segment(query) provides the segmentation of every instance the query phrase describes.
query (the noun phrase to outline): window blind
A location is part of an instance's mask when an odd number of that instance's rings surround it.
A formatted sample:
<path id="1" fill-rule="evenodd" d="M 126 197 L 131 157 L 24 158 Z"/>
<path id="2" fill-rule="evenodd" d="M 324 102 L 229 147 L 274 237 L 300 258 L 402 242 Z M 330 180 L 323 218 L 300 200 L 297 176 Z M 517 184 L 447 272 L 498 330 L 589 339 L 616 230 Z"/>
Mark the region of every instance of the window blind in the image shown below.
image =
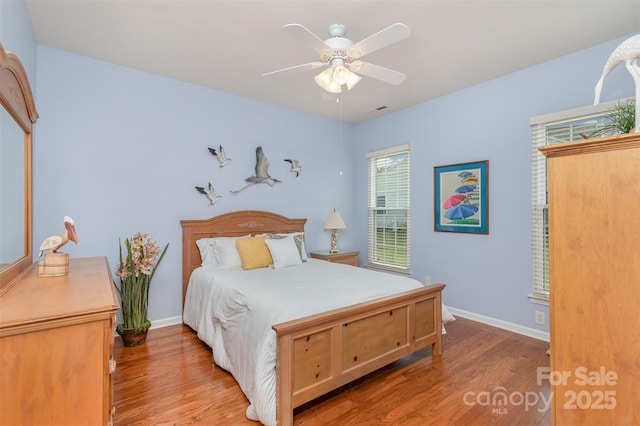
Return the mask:
<path id="1" fill-rule="evenodd" d="M 533 219 L 532 228 L 533 280 L 533 298 L 548 299 L 549 293 L 549 247 L 547 165 L 546 159 L 538 148 L 545 146 L 581 140 L 585 137 L 595 137 L 608 118 L 609 110 L 617 101 L 595 105 L 533 118 L 530 122 L 532 129 L 532 215 Z"/>
<path id="2" fill-rule="evenodd" d="M 402 273 L 410 273 L 410 164 L 410 152 L 408 144 L 367 154 L 369 175 L 368 180 L 368 246 L 367 267 Z"/>

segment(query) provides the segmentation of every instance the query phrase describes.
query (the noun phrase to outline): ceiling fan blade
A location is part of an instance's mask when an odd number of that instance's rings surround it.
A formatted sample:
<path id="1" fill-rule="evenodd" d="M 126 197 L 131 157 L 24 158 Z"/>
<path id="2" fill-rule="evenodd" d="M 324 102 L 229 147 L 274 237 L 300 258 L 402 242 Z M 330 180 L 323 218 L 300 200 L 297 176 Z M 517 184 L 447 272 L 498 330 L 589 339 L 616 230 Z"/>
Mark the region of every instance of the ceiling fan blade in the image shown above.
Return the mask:
<path id="1" fill-rule="evenodd" d="M 311 70 L 327 65 L 326 63 L 318 62 L 311 62 L 313 63 L 308 63 L 294 66 L 265 73 L 260 76 L 264 77 L 279 73 L 294 73 Z"/>
<path id="2" fill-rule="evenodd" d="M 406 75 L 404 73 L 369 63 L 360 61 L 355 61 L 348 67 L 353 72 L 377 79 L 390 84 L 397 85 L 401 84 L 406 79 Z"/>
<path id="3" fill-rule="evenodd" d="M 282 27 L 285 31 L 294 37 L 298 40 L 307 45 L 319 53 L 328 49 L 330 49 L 324 42 L 324 41 L 304 26 L 300 24 L 293 23 L 291 24 L 287 24 Z"/>
<path id="4" fill-rule="evenodd" d="M 396 23 L 356 43 L 349 48 L 352 57 L 357 58 L 361 57 L 367 54 L 407 38 L 411 35 L 411 31 L 407 25 L 400 23 Z"/>

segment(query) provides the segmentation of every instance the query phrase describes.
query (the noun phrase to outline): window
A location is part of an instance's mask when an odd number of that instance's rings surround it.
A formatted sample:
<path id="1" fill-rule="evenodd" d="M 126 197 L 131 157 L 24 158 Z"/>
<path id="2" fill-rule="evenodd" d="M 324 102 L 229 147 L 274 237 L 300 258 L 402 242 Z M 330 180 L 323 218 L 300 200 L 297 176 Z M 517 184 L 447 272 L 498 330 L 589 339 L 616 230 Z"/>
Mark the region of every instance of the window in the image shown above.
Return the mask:
<path id="1" fill-rule="evenodd" d="M 547 181 L 546 158 L 540 153 L 539 148 L 543 146 L 582 140 L 584 136 L 591 136 L 606 123 L 609 110 L 617 101 L 595 105 L 532 118 L 530 122 L 532 129 L 532 180 L 533 184 L 532 193 L 533 222 L 532 229 L 533 277 L 533 293 L 530 297 L 531 301 L 538 302 L 548 300 L 549 294 L 549 243 L 548 220 Z"/>
<path id="2" fill-rule="evenodd" d="M 410 274 L 410 241 L 409 198 L 410 154 L 408 144 L 367 154 L 369 166 L 368 215 L 368 257 L 367 266 L 369 267 Z"/>

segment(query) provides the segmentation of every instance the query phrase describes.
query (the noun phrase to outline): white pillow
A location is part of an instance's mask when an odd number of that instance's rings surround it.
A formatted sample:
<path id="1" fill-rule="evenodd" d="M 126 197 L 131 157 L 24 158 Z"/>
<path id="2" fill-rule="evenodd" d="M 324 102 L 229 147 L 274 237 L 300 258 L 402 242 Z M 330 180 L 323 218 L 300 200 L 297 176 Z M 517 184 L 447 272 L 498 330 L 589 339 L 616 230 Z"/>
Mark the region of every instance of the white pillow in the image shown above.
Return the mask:
<path id="1" fill-rule="evenodd" d="M 217 267 L 225 269 L 242 267 L 242 262 L 236 246 L 236 240 L 243 238 L 250 238 L 251 234 L 246 236 L 236 237 L 219 237 L 215 239 L 214 251 L 217 263 Z"/>
<path id="2" fill-rule="evenodd" d="M 278 269 L 302 264 L 302 260 L 295 242 L 293 236 L 288 236 L 281 239 L 267 239 L 265 242 L 270 252 L 273 259 L 274 269 Z"/>
<path id="3" fill-rule="evenodd" d="M 251 235 L 244 235 L 246 236 L 234 237 L 214 237 L 202 238 L 196 241 L 196 244 L 199 250 L 201 258 L 201 266 L 218 266 L 218 262 L 216 250 L 216 241 L 232 241 L 235 245 L 235 241 L 240 238 L 247 238 Z M 227 243 L 221 243 L 224 247 L 219 251 L 224 251 L 225 248 L 227 248 Z"/>
<path id="4" fill-rule="evenodd" d="M 287 233 L 275 234 L 281 236 L 290 236 L 294 237 L 294 240 L 300 256 L 303 261 L 308 259 L 304 239 L 304 232 L 295 232 L 291 233 Z"/>
<path id="5" fill-rule="evenodd" d="M 201 266 L 216 266 L 217 262 L 214 249 L 215 242 L 215 238 L 202 238 L 198 240 L 197 239 L 196 244 L 199 250 L 201 258 Z"/>

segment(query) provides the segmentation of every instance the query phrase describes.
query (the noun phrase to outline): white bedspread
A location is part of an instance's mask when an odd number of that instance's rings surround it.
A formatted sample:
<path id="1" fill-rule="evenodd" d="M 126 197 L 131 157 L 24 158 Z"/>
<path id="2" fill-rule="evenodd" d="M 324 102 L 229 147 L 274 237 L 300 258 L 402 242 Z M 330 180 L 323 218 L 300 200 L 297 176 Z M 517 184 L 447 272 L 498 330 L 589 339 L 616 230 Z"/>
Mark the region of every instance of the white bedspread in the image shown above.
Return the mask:
<path id="1" fill-rule="evenodd" d="M 376 272 L 356 267 L 310 259 L 302 265 L 279 269 L 232 270 L 201 267 L 195 270 L 190 279 L 183 315 L 184 322 L 198 332 L 198 337 L 212 347 L 214 363 L 232 374 L 251 403 L 246 412 L 248 418 L 259 421 L 268 426 L 276 425 L 275 397 L 276 383 L 276 336 L 271 326 L 278 323 L 388 295 L 422 287 L 420 281 L 391 274 Z"/>

